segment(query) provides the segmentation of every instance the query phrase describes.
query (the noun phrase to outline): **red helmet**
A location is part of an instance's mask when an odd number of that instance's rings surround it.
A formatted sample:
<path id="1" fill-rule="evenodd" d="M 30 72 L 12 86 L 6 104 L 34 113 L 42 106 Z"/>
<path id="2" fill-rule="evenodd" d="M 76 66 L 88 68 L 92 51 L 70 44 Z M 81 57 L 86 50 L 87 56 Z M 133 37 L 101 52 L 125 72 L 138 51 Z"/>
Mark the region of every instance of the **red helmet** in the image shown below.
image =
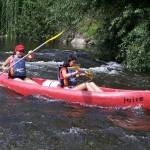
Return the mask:
<path id="1" fill-rule="evenodd" d="M 26 48 L 22 45 L 18 45 L 15 47 L 15 51 L 20 51 L 25 49 Z"/>

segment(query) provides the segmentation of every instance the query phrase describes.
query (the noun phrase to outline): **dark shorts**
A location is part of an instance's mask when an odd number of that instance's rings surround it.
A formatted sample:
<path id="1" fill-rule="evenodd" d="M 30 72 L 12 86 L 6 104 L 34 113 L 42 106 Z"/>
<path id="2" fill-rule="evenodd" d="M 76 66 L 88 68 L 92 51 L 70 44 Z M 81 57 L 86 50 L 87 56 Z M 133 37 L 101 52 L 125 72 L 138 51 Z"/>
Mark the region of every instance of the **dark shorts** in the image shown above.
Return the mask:
<path id="1" fill-rule="evenodd" d="M 9 76 L 9 78 L 13 79 L 18 78 L 22 80 L 23 80 L 27 77 L 25 76 Z"/>

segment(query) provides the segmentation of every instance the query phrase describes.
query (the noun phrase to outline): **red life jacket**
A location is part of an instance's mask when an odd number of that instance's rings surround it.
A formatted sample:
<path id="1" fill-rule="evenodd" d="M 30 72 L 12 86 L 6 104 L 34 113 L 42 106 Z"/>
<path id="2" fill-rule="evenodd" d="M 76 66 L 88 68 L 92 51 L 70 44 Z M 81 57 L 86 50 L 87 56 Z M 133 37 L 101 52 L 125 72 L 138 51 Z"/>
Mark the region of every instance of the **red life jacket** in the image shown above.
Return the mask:
<path id="1" fill-rule="evenodd" d="M 64 70 L 66 70 L 67 73 L 72 73 L 76 71 L 69 68 L 66 68 L 61 66 L 59 67 L 58 78 L 59 82 L 61 87 L 68 86 L 75 86 L 77 83 L 76 78 L 77 80 L 76 75 L 74 75 L 66 79 L 63 77 L 62 72 Z"/>

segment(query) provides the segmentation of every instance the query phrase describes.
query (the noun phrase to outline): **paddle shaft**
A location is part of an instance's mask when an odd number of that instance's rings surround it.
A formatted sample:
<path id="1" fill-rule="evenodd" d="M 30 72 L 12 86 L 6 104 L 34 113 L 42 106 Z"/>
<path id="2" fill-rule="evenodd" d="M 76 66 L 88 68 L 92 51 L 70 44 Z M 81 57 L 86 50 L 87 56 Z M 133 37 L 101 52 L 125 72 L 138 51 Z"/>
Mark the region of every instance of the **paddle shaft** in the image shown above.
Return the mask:
<path id="1" fill-rule="evenodd" d="M 34 52 L 49 42 L 55 39 L 60 36 L 63 32 L 64 31 L 61 32 L 48 40 L 47 41 L 43 43 L 32 51 L 33 52 Z M 13 64 L 8 67 L 7 70 L 8 70 L 16 64 L 25 58 L 29 55 L 31 54 L 26 54 L 26 55 L 17 61 Z M 4 71 L 0 73 L 0 75 L 4 73 L 6 71 Z"/>

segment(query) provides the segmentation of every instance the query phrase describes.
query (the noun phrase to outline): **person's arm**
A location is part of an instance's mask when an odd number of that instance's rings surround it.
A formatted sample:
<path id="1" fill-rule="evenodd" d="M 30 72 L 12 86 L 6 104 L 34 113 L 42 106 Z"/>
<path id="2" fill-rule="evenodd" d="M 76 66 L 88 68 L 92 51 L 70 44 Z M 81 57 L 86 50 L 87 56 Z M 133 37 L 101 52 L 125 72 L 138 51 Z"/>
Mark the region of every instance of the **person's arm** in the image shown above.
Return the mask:
<path id="1" fill-rule="evenodd" d="M 28 61 L 29 61 L 33 59 L 34 59 L 34 54 L 32 50 L 31 49 L 28 53 L 29 55 L 24 59 Z"/>
<path id="2" fill-rule="evenodd" d="M 79 70 L 77 74 L 75 75 L 78 77 L 87 76 L 87 72 L 84 72 Z"/>
<path id="3" fill-rule="evenodd" d="M 5 71 L 7 71 L 7 66 L 10 64 L 12 57 L 11 55 L 10 57 L 8 57 L 5 61 L 2 66 L 2 70 Z"/>
<path id="4" fill-rule="evenodd" d="M 62 76 L 65 78 L 70 78 L 70 77 L 75 75 L 79 72 L 78 71 L 71 73 L 66 73 L 68 72 L 64 69 L 63 71 L 62 69 Z"/>

